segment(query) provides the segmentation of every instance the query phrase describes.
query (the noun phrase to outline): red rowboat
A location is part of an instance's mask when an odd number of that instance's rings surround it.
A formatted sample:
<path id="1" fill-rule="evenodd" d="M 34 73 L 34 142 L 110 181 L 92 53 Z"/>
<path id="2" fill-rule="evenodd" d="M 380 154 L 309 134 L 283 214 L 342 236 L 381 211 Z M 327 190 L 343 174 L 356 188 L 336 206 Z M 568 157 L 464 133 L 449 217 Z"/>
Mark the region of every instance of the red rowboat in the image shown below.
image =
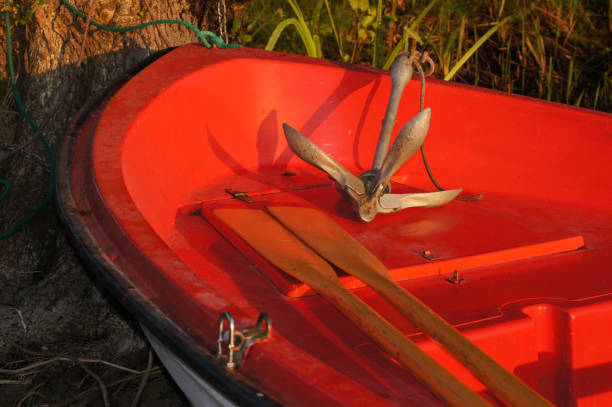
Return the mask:
<path id="1" fill-rule="evenodd" d="M 426 106 L 432 109 L 426 145 L 433 170 L 443 186 L 463 188 L 463 196 L 483 194 L 483 200 L 455 200 L 440 208 L 411 208 L 363 222 L 326 174 L 298 159 L 286 143 L 282 125 L 287 122 L 354 174 L 369 170 L 392 84 L 384 71 L 252 49 L 209 50 L 192 44 L 170 51 L 123 77 L 80 112 L 62 147 L 57 179 L 60 211 L 80 251 L 109 290 L 136 316 L 166 366 L 194 405 L 271 405 L 314 406 L 397 405 L 436 406 L 454 403 L 426 372 L 421 376 L 401 344 L 417 343 L 413 355 L 426 352 L 424 365 L 438 367 L 484 402 L 503 406 L 503 395 L 444 349 L 420 323 L 408 319 L 375 288 L 341 264 L 347 259 L 358 265 L 368 259 L 375 269 L 426 304 L 493 360 L 552 403 L 565 406 L 612 406 L 612 327 L 612 157 L 612 116 L 467 86 L 428 80 Z M 421 158 L 413 158 L 390 178 L 393 193 L 432 192 Z M 419 80 L 409 82 L 397 116 L 402 125 L 418 112 Z M 295 230 L 301 225 L 326 232 L 311 242 Z M 380 333 L 389 326 L 402 337 L 388 346 L 384 342 L 395 334 Z M 333 232 L 337 243 L 316 244 Z M 320 271 L 322 280 L 307 280 Z"/>

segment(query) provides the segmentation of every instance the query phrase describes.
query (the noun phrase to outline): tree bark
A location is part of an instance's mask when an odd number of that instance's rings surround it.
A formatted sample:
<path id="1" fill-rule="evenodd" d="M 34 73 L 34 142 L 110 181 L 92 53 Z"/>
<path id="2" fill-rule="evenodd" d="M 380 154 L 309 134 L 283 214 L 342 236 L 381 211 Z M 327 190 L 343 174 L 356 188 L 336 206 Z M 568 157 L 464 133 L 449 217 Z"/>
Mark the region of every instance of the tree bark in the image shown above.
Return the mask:
<path id="1" fill-rule="evenodd" d="M 51 204 L 16 235 L 0 242 L 0 368 L 10 362 L 35 358 L 48 358 L 57 354 L 67 354 L 73 357 L 102 358 L 140 370 L 146 365 L 147 345 L 135 325 L 120 308 L 112 305 L 85 270 L 69 244 L 55 212 L 55 205 Z M 18 75 L 17 85 L 27 110 L 55 150 L 71 119 L 89 97 L 106 86 L 112 79 L 158 50 L 197 41 L 190 29 L 177 25 L 157 25 L 126 34 L 111 33 L 91 26 L 86 31 L 86 21 L 74 14 L 58 0 L 50 0 L 38 7 L 27 25 L 12 25 L 13 45 Z M 47 190 L 50 174 L 37 157 L 46 162 L 45 150 L 18 113 L 8 87 L 5 36 L 1 33 L 0 78 L 4 78 L 0 92 L 0 178 L 9 179 L 13 185 L 11 196 L 0 203 L 0 234 L 7 231 L 41 202 Z M 180 19 L 199 26 L 202 21 L 209 22 L 214 33 L 219 27 L 211 21 L 219 1 L 157 0 L 75 0 L 72 4 L 104 25 L 121 27 L 158 19 Z M 87 374 L 76 365 L 62 367 L 59 361 L 28 377 L 30 385 L 0 386 L 0 398 L 13 406 L 33 388 L 47 381 L 37 392 L 57 402 L 70 397 L 54 378 L 75 376 L 76 383 Z M 101 364 L 96 370 L 102 378 L 111 378 L 117 371 Z M 171 395 L 167 404 L 156 401 L 154 405 L 182 405 L 180 397 Z M 226 0 L 229 14 L 226 18 L 229 28 L 234 4 Z M 123 405 L 121 391 L 111 405 Z M 19 152 L 12 151 L 16 145 L 25 147 Z M 22 4 L 32 6 L 36 2 L 23 0 Z M 73 395 L 80 391 L 73 382 Z M 1 375 L 0 379 L 18 379 Z"/>

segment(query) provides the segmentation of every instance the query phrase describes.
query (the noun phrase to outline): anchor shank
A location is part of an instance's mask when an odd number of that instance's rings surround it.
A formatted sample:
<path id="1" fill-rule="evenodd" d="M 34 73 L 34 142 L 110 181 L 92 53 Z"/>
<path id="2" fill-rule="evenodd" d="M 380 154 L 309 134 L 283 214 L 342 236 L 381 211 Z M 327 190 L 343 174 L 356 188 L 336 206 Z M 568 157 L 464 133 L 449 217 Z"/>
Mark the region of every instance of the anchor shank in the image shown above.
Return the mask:
<path id="1" fill-rule="evenodd" d="M 392 88 L 386 112 L 384 117 L 377 147 L 372 167 L 375 170 L 379 170 L 387 153 L 388 148 L 392 131 L 396 122 L 396 118 L 399 105 L 405 87 L 411 79 L 413 74 L 414 70 L 410 56 L 406 54 L 402 54 L 397 57 L 390 68 L 390 72 Z"/>

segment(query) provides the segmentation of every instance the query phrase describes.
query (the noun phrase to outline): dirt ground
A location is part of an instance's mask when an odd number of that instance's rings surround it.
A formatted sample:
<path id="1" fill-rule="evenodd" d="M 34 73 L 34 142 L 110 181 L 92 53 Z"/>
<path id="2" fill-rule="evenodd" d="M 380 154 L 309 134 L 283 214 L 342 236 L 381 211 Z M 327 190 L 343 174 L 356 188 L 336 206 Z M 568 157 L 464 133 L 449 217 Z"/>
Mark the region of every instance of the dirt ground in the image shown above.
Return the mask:
<path id="1" fill-rule="evenodd" d="M 128 314 L 114 303 L 91 279 L 87 272 L 80 272 L 75 268 L 74 292 L 53 304 L 45 304 L 43 314 L 37 318 L 36 313 L 41 313 L 40 305 L 46 303 L 47 293 L 38 286 L 37 296 L 25 296 L 32 300 L 19 302 L 19 306 L 0 305 L 0 407 L 67 406 L 105 406 L 102 387 L 106 393 L 109 406 L 132 406 L 140 387 L 144 383 L 139 406 L 153 406 L 170 407 L 189 406 L 188 402 L 153 353 L 150 368 L 148 364 L 150 348 L 138 326 Z M 74 294 L 81 298 L 81 309 L 74 302 Z M 80 314 L 79 323 L 75 320 L 75 314 Z M 66 318 L 53 318 L 58 314 Z"/>
<path id="2" fill-rule="evenodd" d="M 149 344 L 132 318 L 101 289 L 76 255 L 58 218 L 55 205 L 51 203 L 20 231 L 6 239 L 0 239 L 0 407 L 57 406 L 133 406 L 140 386 L 145 385 L 138 406 L 185 406 L 189 404 L 155 357 L 148 368 Z M 156 25 L 137 32 L 113 33 L 90 26 L 58 0 L 12 2 L 23 8 L 9 8 L 16 86 L 27 111 L 49 143 L 52 151 L 57 151 L 72 119 L 88 99 L 109 86 L 112 81 L 160 50 L 197 41 L 192 31 L 176 24 Z M 0 33 L 0 178 L 13 184 L 10 195 L 0 203 L 0 236 L 19 223 L 41 203 L 49 187 L 50 167 L 45 148 L 23 118 L 10 86 L 3 12 Z M 72 0 L 73 4 L 96 20 L 113 27 L 126 27 L 157 19 L 178 19 L 213 30 L 217 28 L 209 14 L 217 8 L 217 1 L 167 0 Z M 232 10 L 233 0 L 227 0 L 228 10 Z M 0 184 L 0 195 L 4 195 L 4 186 Z"/>

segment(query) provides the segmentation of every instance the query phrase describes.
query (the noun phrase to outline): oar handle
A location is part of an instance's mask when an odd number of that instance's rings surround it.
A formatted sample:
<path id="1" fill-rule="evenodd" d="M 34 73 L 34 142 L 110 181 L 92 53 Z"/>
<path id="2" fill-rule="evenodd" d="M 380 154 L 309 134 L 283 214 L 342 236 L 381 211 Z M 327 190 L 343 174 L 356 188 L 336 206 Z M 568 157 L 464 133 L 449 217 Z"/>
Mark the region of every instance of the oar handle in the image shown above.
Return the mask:
<path id="1" fill-rule="evenodd" d="M 341 286 L 332 284 L 324 287 L 316 287 L 317 291 L 341 311 L 356 325 L 390 355 L 407 368 L 419 379 L 425 383 L 431 390 L 435 394 L 452 406 L 476 407 L 483 406 L 492 406 L 480 396 L 469 388 L 394 327 L 380 315 L 356 296 Z"/>
<path id="2" fill-rule="evenodd" d="M 417 298 L 402 288 L 394 282 L 376 274 L 376 282 L 370 286 L 382 295 L 419 329 L 438 342 L 473 373 L 480 381 L 512 406 L 517 407 L 552 407 L 552 404 L 514 375 L 501 366 L 431 309 Z"/>

